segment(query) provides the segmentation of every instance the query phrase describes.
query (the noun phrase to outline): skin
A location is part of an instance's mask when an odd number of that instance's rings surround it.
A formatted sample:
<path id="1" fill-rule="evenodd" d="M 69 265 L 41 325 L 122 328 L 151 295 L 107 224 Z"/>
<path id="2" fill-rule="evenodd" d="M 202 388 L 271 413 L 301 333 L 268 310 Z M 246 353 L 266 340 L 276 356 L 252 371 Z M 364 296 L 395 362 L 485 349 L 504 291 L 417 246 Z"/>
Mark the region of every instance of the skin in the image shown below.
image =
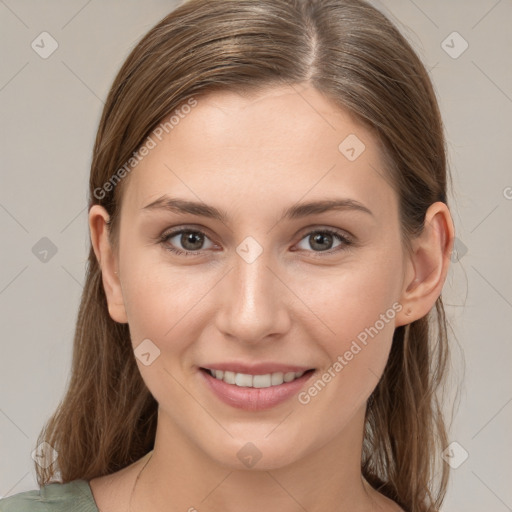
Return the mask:
<path id="1" fill-rule="evenodd" d="M 128 323 L 134 349 L 148 337 L 160 350 L 160 355 L 147 367 L 137 359 L 142 378 L 160 405 L 155 447 L 132 495 L 135 479 L 147 457 L 114 474 L 91 480 L 90 485 L 100 510 L 112 512 L 131 510 L 152 511 L 240 511 L 401 510 L 398 506 L 371 488 L 361 476 L 360 463 L 366 402 L 385 368 L 395 328 L 427 315 L 440 294 L 448 271 L 455 228 L 446 204 L 438 202 L 429 207 L 423 234 L 413 241 L 413 253 L 407 253 L 401 244 L 397 194 L 382 176 L 381 154 L 372 134 L 306 83 L 294 86 L 273 87 L 250 97 L 222 91 L 198 98 L 198 105 L 143 159 L 124 184 L 119 247 L 111 247 L 106 231 L 107 212 L 98 204 L 90 209 L 89 220 L 93 247 L 101 266 L 110 315 L 117 322 Z M 294 398 L 265 411 L 242 411 L 220 402 L 204 384 L 197 367 L 225 361 L 273 361 L 316 368 L 314 383 L 351 344 L 358 334 L 374 324 L 396 302 L 403 307 L 333 379 L 306 406 Z M 371 210 L 372 215 L 358 211 L 330 211 L 292 220 L 282 219 L 282 211 L 298 202 L 341 197 L 355 199 Z M 142 211 L 143 207 L 165 194 L 212 205 L 227 212 L 227 221 L 165 211 Z M 194 250 L 178 235 L 161 244 L 156 239 L 165 232 L 183 227 L 206 233 L 199 255 L 186 256 L 170 253 L 165 247 Z M 355 244 L 346 247 L 336 237 L 328 238 L 324 252 L 309 236 L 327 227 L 352 236 Z M 367 147 L 355 161 L 349 161 L 337 147 L 350 134 L 355 134 Z M 264 251 L 250 264 L 235 251 L 247 236 L 253 237 Z M 247 442 L 253 442 L 263 457 L 249 470 L 236 455 Z"/>

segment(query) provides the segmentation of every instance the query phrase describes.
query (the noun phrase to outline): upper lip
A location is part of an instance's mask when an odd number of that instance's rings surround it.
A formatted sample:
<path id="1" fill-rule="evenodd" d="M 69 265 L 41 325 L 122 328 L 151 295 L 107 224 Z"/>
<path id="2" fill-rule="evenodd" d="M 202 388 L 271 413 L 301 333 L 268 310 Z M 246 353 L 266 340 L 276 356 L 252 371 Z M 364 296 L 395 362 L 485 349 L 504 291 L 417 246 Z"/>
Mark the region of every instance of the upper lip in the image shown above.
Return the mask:
<path id="1" fill-rule="evenodd" d="M 262 375 L 276 373 L 280 372 L 284 373 L 291 372 L 304 372 L 313 369 L 312 367 L 308 367 L 295 365 L 287 365 L 279 363 L 270 362 L 249 364 L 250 363 L 234 362 L 225 362 L 223 363 L 214 363 L 201 366 L 201 368 L 214 370 L 229 371 L 236 373 L 240 373 L 252 375 Z"/>

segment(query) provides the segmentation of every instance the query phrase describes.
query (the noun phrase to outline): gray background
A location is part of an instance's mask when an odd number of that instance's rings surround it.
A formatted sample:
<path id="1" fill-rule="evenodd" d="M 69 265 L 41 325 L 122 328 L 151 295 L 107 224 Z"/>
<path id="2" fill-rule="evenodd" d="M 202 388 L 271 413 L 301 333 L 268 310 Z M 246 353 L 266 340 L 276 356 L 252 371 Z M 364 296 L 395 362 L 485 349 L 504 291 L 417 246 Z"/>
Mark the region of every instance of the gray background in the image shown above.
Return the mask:
<path id="1" fill-rule="evenodd" d="M 177 4 L 172 1 L 50 1 L 0 0 L 2 59 L 0 74 L 1 143 L 0 227 L 2 239 L 0 274 L 0 310 L 2 318 L 0 369 L 0 497 L 37 488 L 31 455 L 40 429 L 59 402 L 68 380 L 74 327 L 83 281 L 88 245 L 86 194 L 91 151 L 103 102 L 117 69 L 138 39 Z M 512 0 L 389 0 L 373 3 L 394 21 L 420 55 L 431 74 L 442 109 L 456 194 L 449 200 L 457 232 L 456 250 L 443 293 L 448 317 L 453 326 L 454 368 L 450 396 L 460 386 L 459 398 L 450 437 L 453 444 L 445 455 L 455 468 L 444 511 L 512 511 L 512 440 L 511 332 L 512 328 L 512 165 L 511 149 L 512 131 Z M 45 30 L 59 43 L 56 51 L 44 60 L 30 45 Z M 465 358 L 466 374 L 463 383 L 462 363 Z M 52 42 L 45 36 L 45 52 Z M 466 40 L 469 47 L 458 56 Z"/>

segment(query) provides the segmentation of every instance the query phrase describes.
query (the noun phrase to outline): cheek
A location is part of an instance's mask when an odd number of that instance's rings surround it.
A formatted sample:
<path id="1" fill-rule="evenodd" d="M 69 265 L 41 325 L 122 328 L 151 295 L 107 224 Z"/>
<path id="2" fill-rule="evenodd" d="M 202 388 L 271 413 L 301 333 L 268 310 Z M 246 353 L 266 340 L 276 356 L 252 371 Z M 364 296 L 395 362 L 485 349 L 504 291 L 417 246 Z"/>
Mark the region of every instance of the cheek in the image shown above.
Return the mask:
<path id="1" fill-rule="evenodd" d="M 198 270 L 193 272 L 192 267 L 173 266 L 164 260 L 163 256 L 148 258 L 143 254 L 132 253 L 123 263 L 123 274 L 127 277 L 123 281 L 123 295 L 132 341 L 134 347 L 147 338 L 153 340 L 162 350 L 178 352 L 186 346 L 187 340 L 193 338 L 195 328 L 198 324 L 197 319 L 204 307 L 208 292 L 215 286 L 215 277 L 212 273 Z"/>
<path id="2" fill-rule="evenodd" d="M 304 281 L 302 285 L 310 290 L 309 298 L 313 301 L 314 311 L 318 311 L 321 317 L 330 328 L 335 332 L 335 336 L 355 336 L 359 332 L 372 325 L 395 303 L 400 294 L 401 283 L 400 279 L 401 270 L 399 257 L 384 257 L 355 261 L 341 267 L 324 276 L 319 276 L 312 282 Z M 388 316 L 393 316 L 391 312 Z"/>
<path id="3" fill-rule="evenodd" d="M 322 329 L 322 337 L 317 332 L 314 338 L 326 354 L 326 363 L 320 370 L 317 379 L 297 397 L 300 404 L 315 418 L 331 418 L 327 423 L 319 420 L 315 428 L 323 428 L 326 436 L 334 435 L 342 429 L 353 413 L 362 407 L 377 385 L 387 364 L 393 338 L 395 318 L 402 307 L 396 300 L 396 275 L 393 268 L 385 268 L 381 266 L 375 271 L 354 269 L 316 290 L 315 296 L 324 298 L 316 305 L 324 308 L 312 307 L 313 310 L 322 311 L 319 315 L 324 323 L 330 327 L 329 331 Z"/>
<path id="4" fill-rule="evenodd" d="M 182 268 L 172 268 L 168 263 L 156 262 L 144 262 L 134 257 L 129 261 L 125 260 L 124 275 L 129 276 L 123 286 L 127 314 L 132 345 L 136 353 L 150 352 L 150 362 L 147 366 L 140 357 L 137 362 L 142 378 L 152 394 L 159 403 L 165 403 L 170 400 L 178 411 L 188 411 L 191 406 L 190 397 L 179 384 L 182 380 L 182 372 L 188 372 L 194 361 L 194 353 L 190 350 L 193 345 L 192 340 L 198 339 L 201 334 L 201 318 L 204 313 L 205 302 L 200 299 L 206 299 L 208 290 L 212 288 L 215 282 L 207 276 L 191 276 Z M 137 350 L 139 345 L 147 348 Z"/>
<path id="5" fill-rule="evenodd" d="M 401 284 L 400 278 L 401 274 L 400 258 L 397 252 L 381 251 L 378 256 L 365 261 L 361 259 L 334 272 L 329 277 L 316 280 L 314 294 L 310 294 L 311 308 L 322 322 L 322 345 L 331 363 L 342 357 L 343 373 L 355 376 L 354 372 L 380 376 L 385 366 L 391 345 L 395 326 L 395 319 L 402 306 L 398 301 Z M 350 371 L 345 371 L 345 367 L 350 367 Z M 315 335 L 312 328 L 311 336 Z"/>

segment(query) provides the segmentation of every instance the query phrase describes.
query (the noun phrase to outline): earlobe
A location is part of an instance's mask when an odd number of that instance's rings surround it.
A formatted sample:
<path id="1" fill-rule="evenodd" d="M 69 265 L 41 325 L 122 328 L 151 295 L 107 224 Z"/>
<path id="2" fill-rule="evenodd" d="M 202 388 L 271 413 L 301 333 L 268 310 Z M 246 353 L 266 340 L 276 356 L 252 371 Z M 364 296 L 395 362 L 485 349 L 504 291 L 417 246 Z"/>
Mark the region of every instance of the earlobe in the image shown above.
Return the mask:
<path id="1" fill-rule="evenodd" d="M 436 202 L 429 207 L 425 216 L 424 228 L 421 234 L 412 241 L 413 249 L 408 262 L 409 271 L 406 278 L 400 302 L 404 307 L 396 319 L 395 326 L 405 325 L 425 316 L 435 305 L 436 300 L 440 295 L 449 269 L 451 252 L 454 238 L 454 228 L 451 216 L 446 204 L 442 202 Z"/>
<path id="2" fill-rule="evenodd" d="M 108 226 L 109 216 L 105 208 L 99 205 L 94 205 L 90 208 L 89 215 L 89 223 L 91 242 L 102 273 L 102 280 L 108 305 L 109 314 L 113 320 L 119 323 L 128 323 L 126 312 L 121 286 L 120 279 L 118 275 L 118 264 L 115 252 L 110 242 Z"/>

